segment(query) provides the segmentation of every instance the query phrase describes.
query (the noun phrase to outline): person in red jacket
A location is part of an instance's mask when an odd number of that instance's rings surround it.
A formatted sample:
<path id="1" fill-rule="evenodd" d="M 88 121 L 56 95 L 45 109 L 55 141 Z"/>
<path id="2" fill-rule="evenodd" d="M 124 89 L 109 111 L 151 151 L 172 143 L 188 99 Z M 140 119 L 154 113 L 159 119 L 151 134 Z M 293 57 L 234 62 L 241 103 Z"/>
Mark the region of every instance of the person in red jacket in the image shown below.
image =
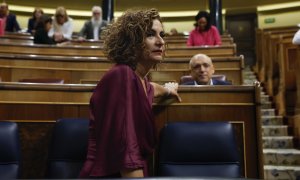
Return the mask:
<path id="1" fill-rule="evenodd" d="M 16 15 L 13 14 L 9 12 L 8 5 L 4 2 L 2 3 L 0 3 L 0 19 L 2 19 L 2 23 L 4 24 L 4 31 L 9 32 L 17 32 L 21 30 L 21 29 L 17 20 Z"/>
<path id="2" fill-rule="evenodd" d="M 187 46 L 194 46 L 213 45 L 220 45 L 222 44 L 220 35 L 218 29 L 210 23 L 210 18 L 209 13 L 208 13 L 205 11 L 199 11 L 197 15 L 195 17 L 196 23 L 194 24 L 195 28 L 195 29 L 190 32 L 189 37 L 187 41 Z"/>

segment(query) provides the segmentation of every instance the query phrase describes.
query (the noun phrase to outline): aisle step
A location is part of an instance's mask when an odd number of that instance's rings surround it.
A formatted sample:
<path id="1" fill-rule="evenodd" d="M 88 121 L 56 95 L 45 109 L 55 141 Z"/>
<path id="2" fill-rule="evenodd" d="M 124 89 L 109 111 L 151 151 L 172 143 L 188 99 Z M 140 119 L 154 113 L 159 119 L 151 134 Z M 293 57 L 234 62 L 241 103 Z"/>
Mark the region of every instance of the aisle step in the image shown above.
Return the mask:
<path id="1" fill-rule="evenodd" d="M 300 167 L 298 166 L 279 166 L 268 165 L 264 166 L 264 179 L 269 180 L 295 180 L 299 178 L 300 178 Z"/>
<path id="2" fill-rule="evenodd" d="M 261 115 L 264 116 L 275 116 L 275 109 L 261 109 Z"/>
<path id="3" fill-rule="evenodd" d="M 281 116 L 261 116 L 262 125 L 283 125 L 283 117 Z"/>
<path id="4" fill-rule="evenodd" d="M 288 136 L 288 126 L 286 125 L 269 125 L 265 126 L 262 126 L 262 136 Z"/>
<path id="5" fill-rule="evenodd" d="M 293 147 L 293 137 L 291 136 L 278 136 L 280 137 L 274 136 L 264 136 L 266 137 L 262 137 L 262 141 L 263 145 L 262 145 L 264 149 L 292 149 Z"/>
<path id="6" fill-rule="evenodd" d="M 300 164 L 300 151 L 296 149 L 263 149 L 264 159 L 264 164 L 267 165 L 272 165 L 289 166 L 299 166 Z"/>

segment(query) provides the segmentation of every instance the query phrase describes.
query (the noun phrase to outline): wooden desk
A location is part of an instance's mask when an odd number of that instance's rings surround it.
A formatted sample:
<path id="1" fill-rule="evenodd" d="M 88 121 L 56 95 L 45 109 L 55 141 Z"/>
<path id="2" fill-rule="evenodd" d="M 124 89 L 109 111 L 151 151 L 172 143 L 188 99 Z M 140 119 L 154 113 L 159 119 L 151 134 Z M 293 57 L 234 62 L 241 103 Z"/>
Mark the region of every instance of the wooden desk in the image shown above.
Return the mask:
<path id="1" fill-rule="evenodd" d="M 16 36 L 10 35 L 4 35 L 0 37 L 0 41 L 2 42 L 11 43 L 19 43 L 34 44 L 33 42 L 34 38 L 33 36 L 15 35 Z M 69 41 L 70 45 L 85 46 L 98 46 L 103 47 L 104 40 L 94 40 L 90 39 L 84 40 L 73 39 Z M 169 45 L 167 46 L 171 48 L 176 47 L 187 47 L 186 42 L 187 42 L 187 38 L 183 37 L 174 39 L 170 38 L 166 37 L 168 38 L 165 38 L 165 43 Z M 229 45 L 234 43 L 232 37 L 223 37 L 221 38 L 222 42 L 222 45 Z"/>
<path id="2" fill-rule="evenodd" d="M 9 43 L 20 43 L 33 44 L 33 37 L 31 36 L 16 36 L 6 35 L 2 35 L 4 36 L 0 36 L 0 42 Z"/>
<path id="3" fill-rule="evenodd" d="M 166 39 L 165 42 L 166 43 L 168 48 L 174 48 L 183 47 L 187 47 L 187 39 Z M 221 39 L 222 43 L 222 45 L 230 45 L 234 43 L 233 40 L 233 38 L 231 37 L 227 37 L 229 38 L 223 38 Z"/>
<path id="4" fill-rule="evenodd" d="M 196 54 L 201 53 L 205 54 L 211 57 L 221 57 L 236 56 L 236 44 L 231 44 L 231 45 L 211 46 L 197 46 L 191 47 L 171 48 L 167 48 L 165 52 L 166 57 L 187 57 L 191 58 L 192 56 Z"/>
<path id="5" fill-rule="evenodd" d="M 71 78 L 72 76 L 66 73 L 68 70 L 77 72 L 82 71 L 91 71 L 89 72 L 97 71 L 101 72 L 101 69 L 106 70 L 113 66 L 113 64 L 105 58 L 101 57 L 82 57 L 60 56 L 34 55 L 14 54 L 0 54 L 0 66 L 5 67 L 1 73 L 0 71 L 0 76 L 5 77 L 2 81 L 17 81 L 21 78 L 40 77 L 47 78 L 55 76 L 65 79 L 67 83 L 80 83 L 80 79 L 83 79 L 85 83 L 92 82 L 97 82 L 100 75 L 74 75 L 75 80 Z M 155 80 L 170 81 L 179 81 L 181 75 L 185 75 L 189 74 L 189 64 L 190 58 L 165 58 L 162 63 L 157 66 L 157 71 L 161 72 L 153 74 Z M 212 60 L 217 73 L 226 75 L 227 79 L 232 81 L 234 84 L 238 85 L 243 83 L 243 77 L 242 72 L 244 68 L 244 57 L 242 56 L 224 57 L 213 57 Z M 184 71 L 180 74 L 171 76 L 169 74 L 177 70 Z M 33 72 L 26 73 L 29 67 L 35 69 Z M 60 73 L 53 72 L 56 70 L 60 72 Z M 24 71 L 21 71 L 23 67 Z M 161 77 L 158 75 L 164 75 Z"/>
<path id="6" fill-rule="evenodd" d="M 177 35 L 170 35 L 165 37 L 164 39 L 167 40 L 177 40 L 188 39 L 189 35 L 179 34 Z M 222 41 L 223 39 L 232 38 L 230 34 L 222 34 L 221 37 Z"/>
<path id="7" fill-rule="evenodd" d="M 89 56 L 104 57 L 104 54 L 102 48 L 98 46 L 77 46 L 67 45 L 63 46 L 51 45 L 43 45 L 29 44 L 23 43 L 25 44 L 15 43 L 8 43 L 0 42 L 0 53 L 19 54 L 24 54 L 49 55 L 53 55 L 74 56 Z"/>
<path id="8" fill-rule="evenodd" d="M 77 68 L 52 68 L 42 67 L 12 66 L 0 65 L 0 77 L 2 77 L 2 81 L 13 82 L 17 82 L 21 79 L 40 78 L 52 78 L 63 79 L 65 83 L 77 84 L 81 83 L 83 84 L 89 82 L 97 83 L 109 69 L 99 69 Z M 162 69 L 157 71 L 153 70 L 148 74 L 151 81 L 160 83 L 163 82 L 179 82 L 181 77 L 185 75 L 189 75 L 190 71 L 187 69 Z M 232 82 L 232 84 L 239 85 L 243 83 L 242 72 L 240 68 L 215 68 L 215 74 L 224 74 L 228 80 Z"/>
<path id="9" fill-rule="evenodd" d="M 14 66 L 25 67 L 39 67 L 43 68 L 47 67 L 52 68 L 77 68 L 100 69 L 107 69 L 114 65 L 104 57 L 75 57 L 69 56 L 39 55 L 17 54 L 0 54 L 0 65 Z M 238 68 L 242 70 L 244 69 L 244 56 L 240 55 L 241 56 L 223 57 L 211 57 L 215 68 Z M 157 67 L 158 70 L 165 69 L 189 69 L 189 62 L 192 57 L 182 57 L 180 58 L 173 57 L 169 58 L 165 58 Z"/>
<path id="10" fill-rule="evenodd" d="M 67 56 L 88 56 L 103 57 L 105 56 L 102 47 L 98 46 L 82 46 L 66 45 L 62 46 L 52 45 L 42 45 L 30 44 L 10 43 L 0 42 L 0 53 L 19 54 L 27 54 L 44 55 Z M 211 57 L 234 56 L 236 55 L 236 46 L 234 43 L 233 45 L 198 47 L 174 48 L 166 48 L 166 57 L 186 57 L 190 58 L 197 53 L 202 53 L 206 54 Z"/>

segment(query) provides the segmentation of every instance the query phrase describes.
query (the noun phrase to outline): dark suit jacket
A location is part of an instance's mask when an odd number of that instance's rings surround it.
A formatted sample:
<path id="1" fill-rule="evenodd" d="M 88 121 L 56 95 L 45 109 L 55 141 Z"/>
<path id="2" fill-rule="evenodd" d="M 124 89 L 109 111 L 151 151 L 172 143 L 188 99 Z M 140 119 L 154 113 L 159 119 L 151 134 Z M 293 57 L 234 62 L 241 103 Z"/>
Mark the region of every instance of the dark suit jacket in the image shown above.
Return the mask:
<path id="1" fill-rule="evenodd" d="M 86 22 L 85 23 L 80 32 L 79 31 L 79 36 L 84 37 L 87 39 L 94 39 L 94 35 L 92 21 L 90 20 Z M 100 39 L 100 34 L 102 30 L 102 28 L 106 26 L 107 25 L 107 21 L 102 20 L 102 22 L 99 28 L 99 33 L 98 31 L 99 37 Z"/>
<path id="2" fill-rule="evenodd" d="M 37 29 L 34 35 L 34 43 L 37 44 L 56 44 L 56 43 L 52 37 L 51 39 L 48 35 L 48 32 L 46 30 L 42 29 Z"/>
<path id="3" fill-rule="evenodd" d="M 31 17 L 28 21 L 28 28 L 27 32 L 30 33 L 32 33 L 32 30 L 35 30 L 35 26 L 36 20 L 32 18 Z"/>
<path id="4" fill-rule="evenodd" d="M 232 85 L 230 82 L 217 80 L 213 79 L 212 82 L 213 80 L 213 85 Z M 194 81 L 190 81 L 186 82 L 180 85 L 194 85 Z"/>
<path id="5" fill-rule="evenodd" d="M 9 14 L 7 17 L 6 22 L 6 26 L 5 31 L 10 32 L 15 32 L 21 30 L 21 29 L 16 19 L 16 16 L 13 14 Z"/>

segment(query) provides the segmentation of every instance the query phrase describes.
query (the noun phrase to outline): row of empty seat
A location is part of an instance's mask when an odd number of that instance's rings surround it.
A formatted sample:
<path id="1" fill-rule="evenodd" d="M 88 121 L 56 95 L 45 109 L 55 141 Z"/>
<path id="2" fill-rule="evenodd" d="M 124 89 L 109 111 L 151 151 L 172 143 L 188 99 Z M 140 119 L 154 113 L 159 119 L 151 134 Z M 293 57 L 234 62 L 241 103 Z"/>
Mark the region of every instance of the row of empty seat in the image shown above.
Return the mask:
<path id="1" fill-rule="evenodd" d="M 158 174 L 155 176 L 204 177 L 217 177 L 236 178 L 241 177 L 240 159 L 235 140 L 235 136 L 231 124 L 227 122 L 179 122 L 167 124 L 161 131 L 158 160 Z M 72 178 L 77 178 L 86 157 L 88 138 L 88 133 L 89 121 L 86 119 L 73 118 L 71 119 L 59 119 L 56 123 L 53 131 L 52 138 L 49 148 L 47 167 L 45 178 L 59 178 L 63 179 Z M 20 177 L 21 154 L 18 131 L 18 126 L 16 122 L 0 121 L 0 179 L 15 179 Z"/>

